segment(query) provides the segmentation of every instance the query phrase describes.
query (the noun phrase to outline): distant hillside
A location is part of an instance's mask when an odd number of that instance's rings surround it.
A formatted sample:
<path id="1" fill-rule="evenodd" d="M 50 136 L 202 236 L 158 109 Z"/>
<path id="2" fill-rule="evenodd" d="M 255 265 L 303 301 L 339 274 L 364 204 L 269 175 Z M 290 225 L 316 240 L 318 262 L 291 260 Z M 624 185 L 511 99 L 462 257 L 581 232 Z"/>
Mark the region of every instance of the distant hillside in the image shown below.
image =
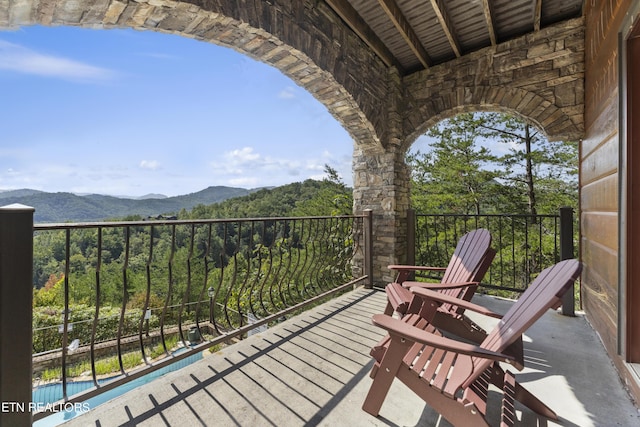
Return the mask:
<path id="1" fill-rule="evenodd" d="M 2 199 L 6 198 L 10 198 L 30 196 L 42 193 L 44 192 L 36 190 L 28 189 L 20 189 L 18 190 L 14 190 L 0 191 L 0 202 L 2 202 Z"/>
<path id="2" fill-rule="evenodd" d="M 49 222 L 75 222 L 98 221 L 114 218 L 121 218 L 134 215 L 144 217 L 165 214 L 176 213 L 183 209 L 190 209 L 198 205 L 208 205 L 220 202 L 232 198 L 249 194 L 254 190 L 220 186 L 214 186 L 198 192 L 174 197 L 135 199 L 92 194 L 82 196 L 69 193 L 50 193 L 26 189 L 0 192 L 0 205 L 7 205 L 15 203 L 35 207 L 34 219 L 36 223 Z"/>
<path id="3" fill-rule="evenodd" d="M 329 180 L 320 181 L 308 179 L 303 182 L 297 182 L 273 188 L 258 189 L 246 195 L 210 205 L 200 205 L 190 211 L 180 212 L 180 219 L 227 218 L 272 217 L 299 216 L 315 216 L 351 214 L 353 202 L 352 195 L 353 190 L 342 183 Z"/>

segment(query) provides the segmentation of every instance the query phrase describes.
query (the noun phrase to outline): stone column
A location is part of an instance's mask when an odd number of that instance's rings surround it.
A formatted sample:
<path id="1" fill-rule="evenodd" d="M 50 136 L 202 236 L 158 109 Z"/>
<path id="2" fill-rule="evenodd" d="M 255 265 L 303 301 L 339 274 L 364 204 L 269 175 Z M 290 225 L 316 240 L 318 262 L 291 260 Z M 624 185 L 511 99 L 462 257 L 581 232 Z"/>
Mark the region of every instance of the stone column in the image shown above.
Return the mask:
<path id="1" fill-rule="evenodd" d="M 383 285 L 392 281 L 394 275 L 388 270 L 387 265 L 404 262 L 406 255 L 406 228 L 407 210 L 409 206 L 409 173 L 404 161 L 404 152 L 396 148 L 385 151 L 368 149 L 364 147 L 356 147 L 353 160 L 354 180 L 354 211 L 359 214 L 366 209 L 373 209 L 373 267 L 374 285 Z"/>
<path id="2" fill-rule="evenodd" d="M 406 256 L 406 224 L 410 193 L 410 175 L 405 160 L 405 152 L 402 131 L 402 120 L 403 92 L 401 79 L 396 69 L 391 68 L 387 77 L 386 113 L 383 126 L 378 127 L 384 129 L 380 143 L 368 143 L 364 141 L 356 141 L 353 159 L 354 189 L 354 211 L 358 214 L 369 208 L 373 211 L 373 285 L 383 285 L 392 281 L 394 276 L 387 267 L 390 264 L 405 262 Z"/>

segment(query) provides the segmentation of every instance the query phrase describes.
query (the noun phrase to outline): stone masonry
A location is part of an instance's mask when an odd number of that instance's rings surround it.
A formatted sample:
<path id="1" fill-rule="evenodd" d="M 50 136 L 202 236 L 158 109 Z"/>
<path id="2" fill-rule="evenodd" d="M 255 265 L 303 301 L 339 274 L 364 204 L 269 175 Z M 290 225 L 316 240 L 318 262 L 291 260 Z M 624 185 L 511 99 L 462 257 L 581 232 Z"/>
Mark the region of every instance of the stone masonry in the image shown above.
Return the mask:
<path id="1" fill-rule="evenodd" d="M 95 28 L 130 28 L 170 33 L 229 47 L 275 67 L 308 91 L 341 123 L 354 139 L 353 173 L 354 177 L 354 213 L 361 213 L 365 208 L 374 210 L 374 281 L 380 285 L 393 279 L 385 266 L 403 261 L 405 255 L 406 211 L 409 206 L 410 176 L 404 160 L 405 153 L 418 136 L 440 120 L 464 111 L 505 111 L 517 114 L 539 127 L 551 140 L 580 139 L 584 130 L 584 23 L 582 19 L 565 22 L 530 35 L 475 52 L 443 65 L 436 66 L 404 78 L 393 68 L 388 69 L 322 0 L 191 0 L 185 1 L 145 0 L 0 0 L 0 30 L 35 24 L 51 26 L 62 25 Z"/>

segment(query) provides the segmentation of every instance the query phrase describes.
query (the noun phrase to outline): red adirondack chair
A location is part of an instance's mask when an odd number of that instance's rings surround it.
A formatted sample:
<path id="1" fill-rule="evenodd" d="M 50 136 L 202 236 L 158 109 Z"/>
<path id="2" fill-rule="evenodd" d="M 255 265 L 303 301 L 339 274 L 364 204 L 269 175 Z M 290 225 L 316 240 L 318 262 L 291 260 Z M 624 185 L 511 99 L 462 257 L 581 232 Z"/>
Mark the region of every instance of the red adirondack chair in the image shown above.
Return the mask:
<path id="1" fill-rule="evenodd" d="M 393 379 L 397 378 L 423 399 L 429 405 L 455 426 L 490 426 L 486 418 L 487 387 L 491 382 L 503 391 L 503 425 L 513 424 L 512 403 L 514 398 L 539 414 L 557 421 L 556 413 L 515 381 L 511 372 L 505 373 L 497 362 L 514 362 L 514 357 L 503 352 L 521 337 L 522 333 L 549 309 L 561 305 L 563 296 L 580 274 L 581 264 L 575 260 L 566 260 L 544 270 L 514 304 L 494 329 L 479 346 L 443 337 L 424 330 L 420 326 L 429 324 L 429 313 L 434 313 L 439 303 L 459 305 L 467 309 L 487 313 L 485 309 L 469 302 L 426 289 L 412 289 L 415 293 L 426 301 L 422 311 L 424 323 L 413 325 L 383 314 L 373 315 L 373 323 L 387 330 L 390 335 L 389 345 L 375 362 L 371 375 L 374 379 L 362 409 L 377 417 Z"/>
<path id="2" fill-rule="evenodd" d="M 408 287 L 419 287 L 435 290 L 445 295 L 468 301 L 472 298 L 478 286 L 488 269 L 496 253 L 491 247 L 491 236 L 488 230 L 482 229 L 477 229 L 466 234 L 460 238 L 447 268 L 398 265 L 392 265 L 388 267 L 399 272 L 395 282 L 387 285 L 385 289 L 388 301 L 385 314 L 390 315 L 395 312 L 403 316 L 406 323 L 412 325 L 420 321 L 425 322 L 419 314 L 423 299 L 414 296 Z M 433 333 L 439 333 L 438 328 L 477 343 L 482 342 L 486 336 L 486 332 L 464 315 L 464 307 L 454 304 L 445 303 L 439 305 L 436 311 L 430 317 L 429 331 Z M 419 271 L 440 270 L 444 271 L 441 283 L 430 283 L 407 281 L 411 271 Z M 385 351 L 389 341 L 388 335 L 372 349 L 371 355 L 375 357 Z M 521 344 L 521 340 L 509 350 L 521 363 L 523 358 Z M 426 329 L 427 325 L 421 324 L 422 329 Z"/>
<path id="3" fill-rule="evenodd" d="M 388 299 L 388 303 L 384 313 L 390 315 L 395 312 L 401 315 L 419 310 L 419 301 L 414 305 L 410 305 L 414 298 L 408 288 L 415 286 L 438 290 L 443 293 L 461 299 L 470 300 L 488 269 L 495 255 L 495 251 L 491 247 L 491 235 L 487 229 L 478 229 L 467 233 L 460 238 L 448 265 L 446 268 L 438 267 L 399 265 L 390 265 L 389 268 L 398 272 L 395 282 L 387 285 L 385 289 Z M 442 271 L 443 275 L 440 283 L 406 282 L 411 273 L 416 271 Z M 454 312 L 458 311 L 457 307 L 444 306 L 443 310 Z"/>

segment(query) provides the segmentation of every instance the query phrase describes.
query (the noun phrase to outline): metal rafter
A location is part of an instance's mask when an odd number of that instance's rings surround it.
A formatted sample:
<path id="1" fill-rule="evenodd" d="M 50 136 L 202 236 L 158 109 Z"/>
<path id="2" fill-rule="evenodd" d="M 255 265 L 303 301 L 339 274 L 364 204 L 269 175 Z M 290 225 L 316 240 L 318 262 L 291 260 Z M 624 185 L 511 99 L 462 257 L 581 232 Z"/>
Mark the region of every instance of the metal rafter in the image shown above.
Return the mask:
<path id="1" fill-rule="evenodd" d="M 431 61 L 426 51 L 420 42 L 418 37 L 406 18 L 394 0 L 378 0 L 381 6 L 389 17 L 404 39 L 419 60 L 426 69 L 431 65 Z"/>
<path id="2" fill-rule="evenodd" d="M 459 42 L 451 24 L 451 21 L 442 1 L 443 0 L 430 0 L 432 6 L 447 38 L 456 56 L 456 57 L 460 57 L 462 53 Z"/>
<path id="3" fill-rule="evenodd" d="M 443 0 L 311 0 L 316 7 L 320 5 L 334 16 L 342 18 L 345 27 L 349 29 L 388 67 L 396 67 L 402 76 L 422 69 L 447 62 L 453 57 L 461 57 L 467 53 L 466 49 L 473 51 L 490 46 L 497 46 L 501 41 L 500 29 L 505 28 L 505 37 L 516 37 L 541 30 L 545 22 L 563 21 L 580 16 L 584 8 L 584 0 L 556 0 L 560 4 L 548 7 L 545 0 L 474 0 L 466 2 L 451 2 Z M 417 17 L 418 10 L 429 17 Z M 438 21 L 439 25 L 433 22 L 431 10 Z M 464 25 L 458 26 L 457 16 Z"/>
<path id="4" fill-rule="evenodd" d="M 403 68 L 389 50 L 364 20 L 348 2 L 343 0 L 325 0 L 328 6 L 357 34 L 376 54 L 388 67 L 395 66 L 401 72 L 403 72 Z"/>
<path id="5" fill-rule="evenodd" d="M 535 10 L 534 15 L 534 31 L 539 31 L 541 27 L 542 2 L 542 0 L 536 0 Z"/>
<path id="6" fill-rule="evenodd" d="M 497 43 L 497 38 L 495 28 L 493 21 L 493 13 L 490 0 L 483 0 L 482 2 L 483 10 L 490 38 L 491 43 L 494 47 Z"/>

